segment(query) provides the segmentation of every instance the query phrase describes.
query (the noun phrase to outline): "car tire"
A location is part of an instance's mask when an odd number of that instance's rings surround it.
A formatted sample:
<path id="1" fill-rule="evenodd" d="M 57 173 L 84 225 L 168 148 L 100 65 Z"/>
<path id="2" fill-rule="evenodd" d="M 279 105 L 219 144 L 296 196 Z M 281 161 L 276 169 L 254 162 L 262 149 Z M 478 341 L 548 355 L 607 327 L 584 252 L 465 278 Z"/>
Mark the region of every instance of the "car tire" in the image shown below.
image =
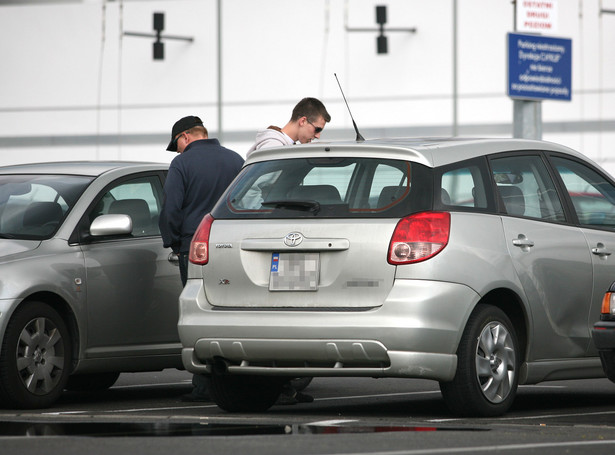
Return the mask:
<path id="1" fill-rule="evenodd" d="M 615 350 L 600 349 L 598 352 L 600 357 L 602 366 L 605 373 L 607 377 L 611 382 L 615 383 Z"/>
<path id="2" fill-rule="evenodd" d="M 290 381 L 291 386 L 297 391 L 302 391 L 306 388 L 307 388 L 313 379 L 313 377 L 298 377 L 300 378 L 295 378 Z"/>
<path id="3" fill-rule="evenodd" d="M 114 385 L 121 373 L 117 372 L 108 372 L 106 373 L 80 374 L 70 376 L 64 390 L 76 392 L 97 391 L 106 390 Z"/>
<path id="4" fill-rule="evenodd" d="M 41 302 L 32 301 L 23 303 L 15 312 L 8 323 L 0 352 L 0 400 L 3 404 L 17 408 L 28 409 L 49 407 L 58 399 L 64 389 L 68 379 L 72 358 L 72 350 L 68 328 L 59 313 L 50 306 Z"/>
<path id="5" fill-rule="evenodd" d="M 287 379 L 268 376 L 234 375 L 222 374 L 214 372 L 211 377 L 210 390 L 211 397 L 216 404 L 222 409 L 229 412 L 261 412 L 270 408 L 277 400 Z"/>
<path id="6" fill-rule="evenodd" d="M 453 412 L 460 415 L 486 417 L 502 415 L 509 409 L 516 395 L 518 383 L 520 353 L 516 335 L 510 320 L 502 310 L 491 305 L 479 305 L 471 315 L 465 329 L 457 351 L 458 361 L 456 374 L 452 382 L 440 382 L 440 388 L 447 405 Z"/>

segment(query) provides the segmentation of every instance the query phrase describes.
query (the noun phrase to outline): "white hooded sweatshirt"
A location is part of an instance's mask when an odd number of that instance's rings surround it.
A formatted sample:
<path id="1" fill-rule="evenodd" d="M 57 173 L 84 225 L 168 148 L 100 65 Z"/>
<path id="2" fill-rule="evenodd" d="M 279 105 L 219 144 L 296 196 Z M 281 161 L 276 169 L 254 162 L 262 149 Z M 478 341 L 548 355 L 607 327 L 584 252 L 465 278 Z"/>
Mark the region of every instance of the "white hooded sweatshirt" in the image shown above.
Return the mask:
<path id="1" fill-rule="evenodd" d="M 274 126 L 270 126 L 266 129 L 258 131 L 256 137 L 256 141 L 247 152 L 247 158 L 255 150 L 263 148 L 277 147 L 281 146 L 294 144 L 294 141 L 278 127 Z"/>

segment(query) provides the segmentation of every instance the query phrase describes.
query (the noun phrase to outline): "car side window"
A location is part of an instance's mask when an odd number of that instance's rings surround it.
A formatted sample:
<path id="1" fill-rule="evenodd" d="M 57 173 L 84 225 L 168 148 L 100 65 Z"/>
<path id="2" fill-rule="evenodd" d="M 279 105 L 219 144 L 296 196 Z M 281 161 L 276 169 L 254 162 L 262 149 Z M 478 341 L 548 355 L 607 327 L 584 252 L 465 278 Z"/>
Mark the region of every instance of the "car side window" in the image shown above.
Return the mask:
<path id="1" fill-rule="evenodd" d="M 132 237 L 139 237 L 160 235 L 158 220 L 161 204 L 162 187 L 158 176 L 147 176 L 123 181 L 105 192 L 91 211 L 89 217 L 91 223 L 99 215 L 114 214 L 125 214 L 131 217 L 133 226 Z"/>
<path id="2" fill-rule="evenodd" d="M 495 158 L 490 161 L 494 180 L 496 184 L 502 211 L 513 216 L 519 216 L 561 222 L 565 221 L 565 214 L 553 181 L 542 158 L 536 155 Z"/>
<path id="3" fill-rule="evenodd" d="M 575 161 L 558 157 L 551 158 L 571 200 L 577 215 L 580 224 L 599 227 L 607 227 L 611 228 L 615 226 L 615 188 L 612 183 L 592 169 L 585 165 Z"/>
<path id="4" fill-rule="evenodd" d="M 477 166 L 464 166 L 464 167 L 447 171 L 442 174 L 441 182 L 440 201 L 436 201 L 443 205 L 447 206 L 487 208 L 487 201 L 483 190 L 485 186 L 480 171 Z"/>

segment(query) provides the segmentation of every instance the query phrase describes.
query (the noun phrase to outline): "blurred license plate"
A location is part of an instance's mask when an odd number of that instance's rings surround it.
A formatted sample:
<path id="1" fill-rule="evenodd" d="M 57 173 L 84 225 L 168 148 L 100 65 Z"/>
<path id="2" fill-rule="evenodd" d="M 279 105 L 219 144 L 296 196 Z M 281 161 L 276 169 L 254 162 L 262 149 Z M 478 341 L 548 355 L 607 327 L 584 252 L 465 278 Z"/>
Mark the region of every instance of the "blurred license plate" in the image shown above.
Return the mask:
<path id="1" fill-rule="evenodd" d="M 271 263 L 269 289 L 271 291 L 316 291 L 318 287 L 319 275 L 319 253 L 273 253 Z"/>

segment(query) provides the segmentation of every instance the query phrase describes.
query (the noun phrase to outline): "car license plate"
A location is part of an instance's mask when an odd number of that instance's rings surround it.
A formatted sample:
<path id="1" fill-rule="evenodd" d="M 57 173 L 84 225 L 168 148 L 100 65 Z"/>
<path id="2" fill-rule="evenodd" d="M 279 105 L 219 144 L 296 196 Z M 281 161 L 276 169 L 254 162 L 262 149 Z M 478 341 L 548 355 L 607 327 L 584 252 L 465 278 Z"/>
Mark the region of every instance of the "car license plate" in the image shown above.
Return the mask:
<path id="1" fill-rule="evenodd" d="M 319 277 L 319 253 L 273 253 L 271 263 L 269 289 L 271 291 L 316 291 L 318 287 Z"/>

